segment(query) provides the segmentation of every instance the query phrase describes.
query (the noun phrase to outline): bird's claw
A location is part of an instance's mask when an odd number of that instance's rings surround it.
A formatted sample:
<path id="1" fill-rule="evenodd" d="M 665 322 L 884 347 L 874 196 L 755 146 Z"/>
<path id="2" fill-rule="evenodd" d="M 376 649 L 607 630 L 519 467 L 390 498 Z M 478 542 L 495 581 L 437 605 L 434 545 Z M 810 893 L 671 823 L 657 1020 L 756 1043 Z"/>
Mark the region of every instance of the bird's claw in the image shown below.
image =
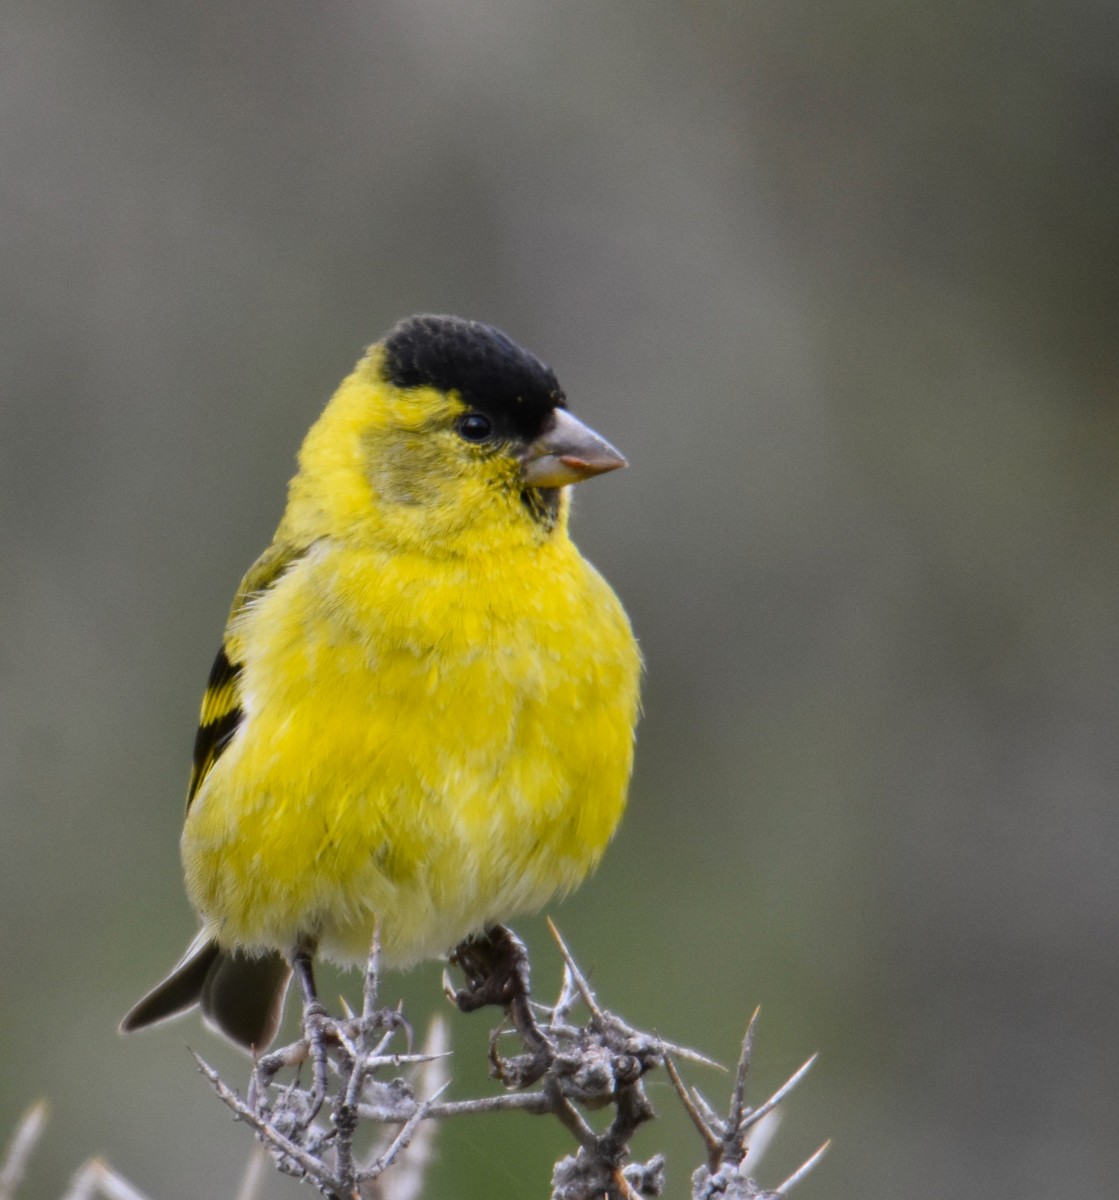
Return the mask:
<path id="1" fill-rule="evenodd" d="M 462 970 L 466 978 L 467 987 L 452 991 L 445 974 L 445 986 L 451 999 L 464 1012 L 472 1012 L 489 1004 L 507 1008 L 518 997 L 528 998 L 530 991 L 530 974 L 527 950 L 519 937 L 503 926 L 491 926 L 482 933 L 466 939 L 457 946 L 450 956 L 450 962 Z"/>
<path id="2" fill-rule="evenodd" d="M 444 971 L 444 989 L 449 999 L 465 1014 L 489 1005 L 502 1007 L 524 1043 L 527 1054 L 509 1059 L 501 1058 L 496 1049 L 497 1030 L 491 1040 L 491 1062 L 494 1075 L 509 1088 L 522 1088 L 531 1085 L 544 1074 L 554 1059 L 554 1048 L 533 1017 L 530 1001 L 530 972 L 527 951 L 522 940 L 503 926 L 492 926 L 479 935 L 464 940 L 451 955 L 450 961 L 464 972 L 467 987 L 455 990 Z"/>
<path id="3" fill-rule="evenodd" d="M 520 1090 L 532 1086 L 548 1071 L 555 1059 L 556 1052 L 553 1043 L 534 1024 L 539 1041 L 521 1032 L 528 1052 L 506 1058 L 499 1053 L 497 1048 L 499 1039 L 505 1030 L 502 1026 L 491 1033 L 489 1055 L 491 1075 L 509 1090 Z"/>

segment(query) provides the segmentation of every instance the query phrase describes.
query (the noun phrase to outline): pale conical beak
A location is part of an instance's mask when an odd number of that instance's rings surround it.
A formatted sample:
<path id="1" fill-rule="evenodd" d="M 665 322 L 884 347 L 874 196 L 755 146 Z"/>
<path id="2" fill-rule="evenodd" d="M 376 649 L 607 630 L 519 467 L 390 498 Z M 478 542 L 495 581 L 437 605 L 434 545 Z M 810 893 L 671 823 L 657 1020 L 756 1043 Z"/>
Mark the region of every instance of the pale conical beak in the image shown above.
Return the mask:
<path id="1" fill-rule="evenodd" d="M 528 446 L 521 457 L 521 478 L 528 487 L 556 488 L 572 484 L 627 465 L 626 459 L 612 445 L 565 409 L 556 408 L 544 432 Z"/>

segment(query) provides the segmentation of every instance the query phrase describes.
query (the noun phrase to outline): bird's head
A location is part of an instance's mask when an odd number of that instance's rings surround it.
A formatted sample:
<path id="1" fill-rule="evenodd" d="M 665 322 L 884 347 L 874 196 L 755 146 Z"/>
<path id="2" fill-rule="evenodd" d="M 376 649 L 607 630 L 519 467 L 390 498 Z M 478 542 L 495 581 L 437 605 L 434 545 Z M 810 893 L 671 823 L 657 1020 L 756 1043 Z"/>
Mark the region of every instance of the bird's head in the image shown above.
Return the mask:
<path id="1" fill-rule="evenodd" d="M 453 553 L 541 541 L 566 526 L 566 486 L 625 465 L 623 455 L 568 411 L 563 393 L 551 369 L 495 327 L 455 317 L 424 315 L 406 318 L 371 348 L 338 390 L 307 437 L 300 453 L 300 472 L 293 481 L 288 516 L 305 536 L 325 532 Z"/>

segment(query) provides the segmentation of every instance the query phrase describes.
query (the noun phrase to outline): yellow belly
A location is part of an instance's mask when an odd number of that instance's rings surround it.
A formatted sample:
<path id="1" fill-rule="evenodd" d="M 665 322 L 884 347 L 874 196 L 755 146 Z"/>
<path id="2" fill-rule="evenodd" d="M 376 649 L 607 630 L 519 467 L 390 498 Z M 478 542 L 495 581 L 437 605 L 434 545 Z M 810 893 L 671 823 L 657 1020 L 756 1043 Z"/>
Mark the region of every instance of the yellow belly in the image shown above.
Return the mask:
<path id="1" fill-rule="evenodd" d="M 631 765 L 640 660 L 625 616 L 611 590 L 565 539 L 525 551 L 526 558 L 432 563 L 397 553 L 372 566 L 367 553 L 320 547 L 236 621 L 228 643 L 244 669 L 240 682 L 245 719 L 191 805 L 182 840 L 188 892 L 210 930 L 223 944 L 289 950 L 302 938 L 342 961 L 365 958 L 375 921 L 380 927 L 387 963 L 401 965 L 442 952 L 482 924 L 539 908 L 554 893 L 572 888 L 596 864 L 622 813 Z"/>

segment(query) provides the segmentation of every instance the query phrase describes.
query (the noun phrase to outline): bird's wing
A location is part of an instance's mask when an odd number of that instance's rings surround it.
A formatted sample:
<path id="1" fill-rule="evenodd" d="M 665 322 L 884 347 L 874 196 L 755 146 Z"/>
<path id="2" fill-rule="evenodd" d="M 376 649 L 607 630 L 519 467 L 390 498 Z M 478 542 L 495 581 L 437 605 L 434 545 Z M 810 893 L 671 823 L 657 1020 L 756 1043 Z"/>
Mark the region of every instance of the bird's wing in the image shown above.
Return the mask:
<path id="1" fill-rule="evenodd" d="M 276 540 L 257 560 L 243 579 L 234 600 L 227 626 L 226 638 L 215 659 L 203 697 L 193 754 L 193 760 L 187 800 L 188 810 L 205 778 L 231 740 L 244 717 L 240 699 L 239 680 L 243 667 L 229 651 L 229 626 L 250 601 L 270 589 L 286 571 L 306 553 L 306 548 Z"/>

